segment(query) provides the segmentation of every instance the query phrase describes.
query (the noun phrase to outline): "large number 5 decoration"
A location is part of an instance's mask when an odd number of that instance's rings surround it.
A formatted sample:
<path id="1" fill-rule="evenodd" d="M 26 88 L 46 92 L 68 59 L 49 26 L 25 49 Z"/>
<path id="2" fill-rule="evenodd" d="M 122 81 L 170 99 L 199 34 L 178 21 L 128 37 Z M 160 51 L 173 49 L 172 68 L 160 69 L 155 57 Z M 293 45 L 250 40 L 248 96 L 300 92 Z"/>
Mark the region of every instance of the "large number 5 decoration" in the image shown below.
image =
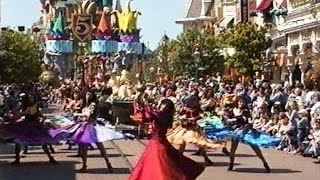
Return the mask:
<path id="1" fill-rule="evenodd" d="M 72 29 L 73 33 L 78 40 L 82 42 L 90 38 L 90 37 L 92 33 L 92 29 L 93 19 L 92 15 L 88 14 L 75 14 L 77 15 L 73 15 L 73 22 Z"/>

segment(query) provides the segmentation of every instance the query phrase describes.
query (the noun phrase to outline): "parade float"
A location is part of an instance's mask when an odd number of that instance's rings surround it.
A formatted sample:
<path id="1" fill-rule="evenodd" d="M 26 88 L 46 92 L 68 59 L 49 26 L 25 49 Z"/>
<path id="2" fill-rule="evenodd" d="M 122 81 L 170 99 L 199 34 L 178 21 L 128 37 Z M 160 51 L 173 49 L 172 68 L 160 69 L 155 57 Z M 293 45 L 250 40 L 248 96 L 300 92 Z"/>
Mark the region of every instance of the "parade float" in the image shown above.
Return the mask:
<path id="1" fill-rule="evenodd" d="M 120 0 L 113 3 L 113 0 L 40 0 L 42 4 L 42 13 L 43 29 L 45 29 L 45 44 L 46 52 L 44 57 L 44 63 L 50 66 L 52 63 L 59 73 L 60 79 L 68 78 L 80 79 L 88 86 L 93 86 L 97 83 L 113 87 L 114 107 L 114 113 L 116 118 L 123 122 L 129 122 L 129 116 L 132 111 L 132 107 L 133 97 L 136 91 L 136 87 L 142 80 L 140 79 L 142 70 L 140 63 L 147 57 L 151 55 L 151 51 L 146 48 L 140 41 L 140 30 L 137 26 L 138 19 L 141 13 L 131 9 L 131 4 L 132 0 L 128 0 L 122 7 Z M 47 75 L 49 71 L 45 71 Z"/>

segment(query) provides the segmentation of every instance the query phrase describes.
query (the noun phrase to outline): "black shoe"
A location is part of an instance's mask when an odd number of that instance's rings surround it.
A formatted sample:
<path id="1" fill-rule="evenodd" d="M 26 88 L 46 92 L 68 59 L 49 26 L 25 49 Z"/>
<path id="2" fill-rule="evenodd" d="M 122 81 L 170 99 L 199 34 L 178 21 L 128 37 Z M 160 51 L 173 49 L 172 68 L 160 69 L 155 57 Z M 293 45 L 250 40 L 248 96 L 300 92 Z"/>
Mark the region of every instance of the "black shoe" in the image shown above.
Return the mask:
<path id="1" fill-rule="evenodd" d="M 28 148 L 25 148 L 23 152 L 23 154 L 28 154 Z"/>
<path id="2" fill-rule="evenodd" d="M 230 164 L 227 170 L 229 171 L 233 171 L 233 164 Z"/>
<path id="3" fill-rule="evenodd" d="M 320 164 L 320 157 L 319 155 L 316 159 L 317 160 L 312 161 L 316 164 Z"/>
<path id="4" fill-rule="evenodd" d="M 113 168 L 110 162 L 109 163 L 108 161 L 107 166 L 109 173 L 113 173 Z"/>
<path id="5" fill-rule="evenodd" d="M 270 173 L 271 171 L 271 170 L 268 164 L 266 162 L 264 165 L 265 168 L 267 173 Z"/>
<path id="6" fill-rule="evenodd" d="M 87 166 L 84 166 L 77 172 L 82 173 L 86 173 L 87 169 Z"/>
<path id="7" fill-rule="evenodd" d="M 59 163 L 52 157 L 51 157 L 49 161 L 50 163 L 55 165 Z"/>
<path id="8" fill-rule="evenodd" d="M 82 156 L 79 152 L 76 156 L 75 154 L 75 157 L 82 157 Z"/>
<path id="9" fill-rule="evenodd" d="M 214 164 L 213 161 L 212 161 L 207 157 L 206 156 L 205 161 L 206 165 L 209 166 Z"/>
<path id="10" fill-rule="evenodd" d="M 50 146 L 50 150 L 52 154 L 55 154 L 55 152 L 54 148 Z"/>
<path id="11" fill-rule="evenodd" d="M 11 162 L 11 165 L 20 165 L 20 160 L 16 159 L 15 161 Z"/>
<path id="12" fill-rule="evenodd" d="M 222 151 L 222 153 L 226 155 L 227 156 L 229 156 L 230 155 L 228 150 L 226 149 L 228 148 L 223 148 Z"/>

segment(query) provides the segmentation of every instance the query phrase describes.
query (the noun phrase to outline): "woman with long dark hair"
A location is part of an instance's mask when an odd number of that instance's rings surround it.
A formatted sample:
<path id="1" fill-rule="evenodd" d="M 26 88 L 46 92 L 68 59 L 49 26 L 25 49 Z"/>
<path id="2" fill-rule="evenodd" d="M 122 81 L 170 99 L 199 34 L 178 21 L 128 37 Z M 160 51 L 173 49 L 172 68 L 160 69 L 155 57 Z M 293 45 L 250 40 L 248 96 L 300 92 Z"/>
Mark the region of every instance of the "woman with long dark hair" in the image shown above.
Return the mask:
<path id="1" fill-rule="evenodd" d="M 152 136 L 147 147 L 146 148 L 139 161 L 133 170 L 129 179 L 132 180 L 151 180 L 149 179 L 158 180 L 194 180 L 204 171 L 205 167 L 202 165 L 186 157 L 179 151 L 172 146 L 170 142 L 166 139 L 167 130 L 172 127 L 173 121 L 174 112 L 175 112 L 174 104 L 170 99 L 165 99 L 161 101 L 158 113 L 143 113 L 143 118 L 148 119 L 147 121 L 153 120 L 154 124 L 154 128 Z"/>
<path id="2" fill-rule="evenodd" d="M 224 119 L 226 126 L 222 125 L 219 128 L 216 123 L 215 127 L 206 127 L 205 132 L 206 136 L 210 139 L 215 140 L 227 138 L 231 138 L 230 163 L 228 169 L 229 171 L 233 171 L 235 155 L 238 145 L 240 141 L 250 146 L 256 154 L 261 160 L 267 172 L 272 172 L 260 149 L 261 147 L 265 148 L 270 147 L 276 147 L 280 143 L 280 139 L 275 138 L 270 136 L 266 133 L 255 130 L 250 122 L 251 114 L 243 99 L 239 99 L 237 105 L 231 113 L 228 118 Z"/>
<path id="3" fill-rule="evenodd" d="M 88 91 L 85 96 L 85 103 L 84 101 L 85 106 L 83 109 L 81 114 L 75 114 L 75 116 L 78 116 L 78 121 L 76 124 L 69 126 L 57 129 L 50 130 L 51 137 L 52 136 L 62 140 L 69 140 L 79 145 L 80 153 L 83 161 L 83 165 L 79 172 L 86 172 L 87 168 L 87 154 L 88 148 L 90 144 L 95 143 L 100 151 L 101 155 L 105 159 L 109 172 L 111 173 L 113 172 L 113 168 L 108 158 L 103 142 L 126 138 L 126 135 L 119 132 L 117 132 L 106 127 L 105 124 L 97 119 L 97 110 L 96 97 L 93 91 Z"/>
<path id="4" fill-rule="evenodd" d="M 197 145 L 199 148 L 199 155 L 203 156 L 204 160 L 208 166 L 214 164 L 207 155 L 207 149 L 217 149 L 226 147 L 226 143 L 221 141 L 212 141 L 203 136 L 202 131 L 198 125 L 197 126 L 197 121 L 202 120 L 201 114 L 201 110 L 199 100 L 201 99 L 195 94 L 188 99 L 185 107 L 183 107 L 179 113 L 178 119 L 182 121 L 177 125 L 169 130 L 167 134 L 167 139 L 171 144 L 179 146 L 179 150 L 182 154 L 185 150 L 186 144 L 191 143 Z"/>
<path id="5" fill-rule="evenodd" d="M 49 159 L 52 164 L 56 164 L 57 163 L 51 155 L 49 150 L 48 145 L 52 144 L 56 144 L 59 142 L 48 134 L 48 130 L 43 122 L 43 117 L 39 109 L 38 104 L 36 100 L 36 96 L 32 95 L 26 95 L 29 97 L 24 100 L 23 104 L 25 104 L 25 108 L 24 110 L 16 122 L 12 122 L 8 124 L 4 124 L 0 129 L 0 137 L 6 140 L 9 140 L 15 143 L 15 161 L 11 164 L 20 164 L 20 158 L 21 146 L 24 145 L 28 146 L 29 145 L 41 145 L 44 151 L 48 155 Z"/>

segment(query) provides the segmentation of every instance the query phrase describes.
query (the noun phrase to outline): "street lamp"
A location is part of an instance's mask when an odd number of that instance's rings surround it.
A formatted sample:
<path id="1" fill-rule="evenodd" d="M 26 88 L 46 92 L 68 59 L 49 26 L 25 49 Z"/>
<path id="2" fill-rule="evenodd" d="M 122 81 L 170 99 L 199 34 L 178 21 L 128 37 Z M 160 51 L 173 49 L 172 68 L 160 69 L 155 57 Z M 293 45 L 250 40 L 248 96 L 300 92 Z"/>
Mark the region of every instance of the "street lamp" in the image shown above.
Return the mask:
<path id="1" fill-rule="evenodd" d="M 200 61 L 201 56 L 200 58 L 200 52 L 198 48 L 197 47 L 194 53 L 195 60 L 196 72 L 195 78 L 197 82 L 198 80 L 198 70 L 199 72 L 198 64 Z"/>

